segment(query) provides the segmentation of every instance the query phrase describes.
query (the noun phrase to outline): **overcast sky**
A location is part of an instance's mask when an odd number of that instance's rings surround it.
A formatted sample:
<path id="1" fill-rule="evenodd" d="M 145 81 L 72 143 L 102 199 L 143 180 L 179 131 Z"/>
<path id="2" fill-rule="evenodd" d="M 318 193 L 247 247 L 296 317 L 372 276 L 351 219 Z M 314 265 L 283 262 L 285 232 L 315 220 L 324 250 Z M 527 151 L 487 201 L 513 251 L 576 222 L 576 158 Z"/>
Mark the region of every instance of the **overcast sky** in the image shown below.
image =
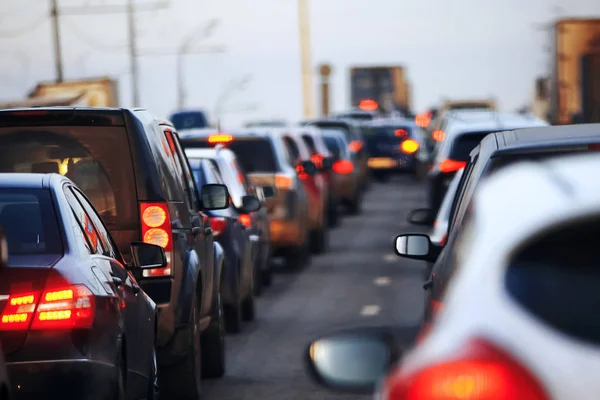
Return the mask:
<path id="1" fill-rule="evenodd" d="M 596 0 L 452 0 L 309 0 L 313 65 L 328 62 L 334 67 L 332 102 L 334 111 L 349 106 L 348 68 L 353 65 L 405 65 L 412 87 L 413 107 L 417 112 L 435 104 L 443 97 L 496 97 L 504 110 L 513 110 L 525 104 L 531 97 L 535 77 L 548 71 L 548 58 L 544 51 L 551 37 L 538 26 L 561 16 L 600 16 L 600 1 Z M 198 41 L 195 47 L 224 45 L 227 50 L 221 54 L 192 54 L 185 57 L 185 77 L 189 94 L 187 102 L 188 107 L 204 107 L 213 113 L 217 99 L 231 82 L 250 75 L 251 80 L 244 90 L 232 91 L 223 104 L 225 126 L 235 126 L 246 120 L 261 118 L 282 118 L 294 121 L 302 117 L 300 58 L 296 0 L 171 0 L 171 7 L 167 10 L 138 13 L 139 48 L 143 50 L 174 50 L 186 36 L 214 17 L 221 21 L 210 38 Z M 54 79 L 53 46 L 46 0 L 0 0 L 0 100 L 21 99 L 38 81 Z M 111 75 L 119 78 L 121 105 L 131 105 L 131 87 L 128 68 L 125 15 L 62 17 L 63 56 L 67 80 L 87 76 Z M 172 56 L 145 56 L 140 58 L 141 104 L 161 116 L 169 114 L 176 106 L 176 58 Z M 124 0 L 58 0 L 61 6 L 112 4 L 124 4 Z M 139 0 L 140 5 L 154 0 Z"/>

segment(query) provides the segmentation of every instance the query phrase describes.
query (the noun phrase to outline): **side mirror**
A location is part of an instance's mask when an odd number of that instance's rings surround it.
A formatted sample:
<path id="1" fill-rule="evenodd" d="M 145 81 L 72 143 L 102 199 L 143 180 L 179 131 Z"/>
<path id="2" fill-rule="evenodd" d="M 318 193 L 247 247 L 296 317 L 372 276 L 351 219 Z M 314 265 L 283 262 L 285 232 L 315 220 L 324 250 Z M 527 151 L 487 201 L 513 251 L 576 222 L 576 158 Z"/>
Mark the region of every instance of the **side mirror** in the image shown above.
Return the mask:
<path id="1" fill-rule="evenodd" d="M 6 266 L 8 262 L 8 246 L 6 236 L 3 228 L 0 227 L 0 268 L 2 268 Z"/>
<path id="2" fill-rule="evenodd" d="M 308 175 L 313 176 L 318 172 L 316 165 L 311 161 L 304 161 L 297 167 L 297 172 L 300 173 L 302 172 Z"/>
<path id="3" fill-rule="evenodd" d="M 242 207 L 239 209 L 244 213 L 248 213 L 256 211 L 260 209 L 262 204 L 261 203 L 261 202 L 257 197 L 248 195 L 242 197 Z"/>
<path id="4" fill-rule="evenodd" d="M 201 187 L 201 197 L 203 208 L 206 210 L 219 210 L 228 208 L 229 204 L 229 195 L 227 187 L 225 185 L 217 184 L 207 184 Z"/>
<path id="5" fill-rule="evenodd" d="M 433 246 L 428 235 L 424 234 L 403 234 L 405 235 L 400 235 L 395 238 L 395 250 L 396 254 L 403 257 L 421 260 L 429 260 L 430 252 Z"/>
<path id="6" fill-rule="evenodd" d="M 164 248 L 160 246 L 141 242 L 132 242 L 130 245 L 130 252 L 132 260 L 132 264 L 133 268 L 147 269 L 164 268 L 168 265 L 167 259 Z"/>
<path id="7" fill-rule="evenodd" d="M 435 221 L 435 216 L 433 210 L 428 208 L 423 208 L 419 209 L 415 209 L 409 212 L 407 217 L 407 221 L 412 224 L 417 225 L 432 226 Z"/>
<path id="8" fill-rule="evenodd" d="M 390 368 L 401 356 L 400 351 L 397 347 L 394 335 L 386 330 L 363 328 L 323 336 L 309 344 L 305 354 L 306 367 L 311 377 L 320 385 L 332 389 L 360 393 L 371 393 L 382 378 L 386 376 Z"/>
<path id="9" fill-rule="evenodd" d="M 275 186 L 262 186 L 261 189 L 263 193 L 264 198 L 272 198 L 276 196 L 277 192 L 277 191 Z"/>

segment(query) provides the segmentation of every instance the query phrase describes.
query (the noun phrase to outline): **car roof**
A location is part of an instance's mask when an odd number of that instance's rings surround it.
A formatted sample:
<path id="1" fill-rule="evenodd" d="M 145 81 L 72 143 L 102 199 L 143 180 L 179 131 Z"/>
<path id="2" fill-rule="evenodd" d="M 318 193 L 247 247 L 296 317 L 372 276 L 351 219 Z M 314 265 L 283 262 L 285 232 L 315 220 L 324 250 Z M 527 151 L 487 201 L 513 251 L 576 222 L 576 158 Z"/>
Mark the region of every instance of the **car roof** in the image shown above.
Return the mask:
<path id="1" fill-rule="evenodd" d="M 366 125 L 371 126 L 392 126 L 401 125 L 413 127 L 417 127 L 416 123 L 415 123 L 414 119 L 406 118 L 378 118 L 380 119 L 375 119 L 371 121 L 366 122 Z"/>
<path id="2" fill-rule="evenodd" d="M 0 187 L 9 188 L 19 188 L 34 189 L 47 188 L 65 182 L 70 182 L 70 180 L 61 174 L 53 173 L 0 173 Z"/>
<path id="3" fill-rule="evenodd" d="M 183 140 L 198 138 L 205 138 L 209 136 L 219 134 L 228 135 L 232 135 L 238 137 L 261 137 L 268 138 L 268 132 L 274 128 L 257 127 L 255 128 L 244 128 L 232 130 L 220 130 L 213 128 L 197 128 L 181 131 L 179 133 L 180 138 Z"/>
<path id="4" fill-rule="evenodd" d="M 502 131 L 530 127 L 545 127 L 550 125 L 548 123 L 533 116 L 514 113 L 499 112 L 491 110 L 466 111 L 452 112 L 448 115 L 449 120 L 446 129 L 446 134 L 452 137 L 454 135 L 472 132 L 493 131 Z"/>
<path id="5" fill-rule="evenodd" d="M 300 124 L 319 124 L 323 123 L 332 124 L 344 124 L 352 126 L 353 125 L 357 125 L 356 121 L 351 119 L 345 118 L 339 117 L 341 118 L 330 117 L 326 117 L 328 118 L 320 118 L 308 120 L 301 121 Z"/>
<path id="6" fill-rule="evenodd" d="M 504 149 L 511 149 L 522 148 L 542 143 L 548 145 L 556 145 L 565 144 L 569 142 L 579 141 L 583 143 L 600 143 L 600 123 L 598 124 L 590 124 L 568 125 L 550 126 L 521 129 L 517 129 L 512 131 L 500 132 L 496 134 L 499 148 Z"/>

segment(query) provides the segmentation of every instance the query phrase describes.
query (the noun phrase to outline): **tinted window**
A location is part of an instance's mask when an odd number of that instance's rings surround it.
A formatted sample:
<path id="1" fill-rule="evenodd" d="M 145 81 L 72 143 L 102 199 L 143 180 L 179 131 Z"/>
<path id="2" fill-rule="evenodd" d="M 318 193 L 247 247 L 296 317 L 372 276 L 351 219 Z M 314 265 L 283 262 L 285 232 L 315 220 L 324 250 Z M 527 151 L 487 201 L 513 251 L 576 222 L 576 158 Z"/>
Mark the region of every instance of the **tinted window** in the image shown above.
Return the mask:
<path id="1" fill-rule="evenodd" d="M 288 137 L 284 137 L 283 140 L 285 144 L 287 150 L 291 159 L 288 161 L 293 165 L 302 158 L 301 157 L 300 151 L 294 140 Z"/>
<path id="2" fill-rule="evenodd" d="M 238 161 L 246 173 L 263 172 L 277 172 L 275 157 L 272 146 L 269 140 L 260 138 L 262 139 L 243 140 L 239 140 L 228 143 L 226 146 L 234 152 Z"/>
<path id="3" fill-rule="evenodd" d="M 478 132 L 461 134 L 461 135 L 453 139 L 452 145 L 450 150 L 449 157 L 450 159 L 458 161 L 468 161 L 471 152 L 481 141 L 481 140 L 490 133 L 497 131 L 488 131 L 484 132 Z"/>
<path id="4" fill-rule="evenodd" d="M 177 130 L 189 129 L 200 128 L 205 128 L 209 127 L 209 124 L 205 114 L 200 111 L 194 111 L 192 112 L 181 112 L 172 114 L 170 120 L 173 124 Z"/>
<path id="5" fill-rule="evenodd" d="M 49 191 L 40 189 L 13 189 L 1 188 L 0 193 L 0 226 L 4 229 L 8 245 L 9 255 L 23 255 L 52 254 L 59 255 L 63 253 L 62 242 L 52 201 Z"/>
<path id="6" fill-rule="evenodd" d="M 327 147 L 330 152 L 336 154 L 340 152 L 340 142 L 334 137 L 328 136 L 324 136 L 324 141 Z"/>
<path id="7" fill-rule="evenodd" d="M 318 153 L 315 143 L 312 137 L 311 137 L 307 135 L 303 135 L 302 137 L 304 142 L 309 150 L 312 154 Z"/>
<path id="8" fill-rule="evenodd" d="M 125 128 L 84 126 L 66 127 L 53 126 L 45 128 L 0 128 L 0 172 L 18 172 L 59 173 L 68 177 L 86 194 L 100 215 L 107 224 L 131 224 L 137 221 L 137 200 L 132 160 Z"/>
<path id="9" fill-rule="evenodd" d="M 347 141 L 350 142 L 354 140 L 353 135 L 348 126 L 344 124 L 330 123 L 325 122 L 321 123 L 316 123 L 313 125 L 323 129 L 331 129 L 336 130 L 342 132 Z"/>
<path id="10" fill-rule="evenodd" d="M 363 134 L 364 132 L 366 138 L 399 138 L 412 137 L 412 130 L 410 127 L 400 126 L 383 126 L 381 127 L 371 127 L 363 129 Z M 398 132 L 398 134 L 395 133 Z"/>
<path id="11" fill-rule="evenodd" d="M 553 231 L 544 235 L 520 251 L 509 264 L 506 274 L 506 290 L 523 308 L 551 327 L 563 333 L 585 341 L 600 343 L 600 292 L 598 288 L 600 284 L 600 271 L 597 254 L 591 249 L 595 249 L 600 239 L 600 218 L 589 219 Z"/>
<path id="12" fill-rule="evenodd" d="M 65 195 L 77 220 L 80 229 L 84 237 L 89 251 L 93 254 L 103 254 L 104 252 L 99 235 L 93 224 L 91 219 L 77 199 L 75 197 L 73 192 L 69 189 L 65 189 Z"/>

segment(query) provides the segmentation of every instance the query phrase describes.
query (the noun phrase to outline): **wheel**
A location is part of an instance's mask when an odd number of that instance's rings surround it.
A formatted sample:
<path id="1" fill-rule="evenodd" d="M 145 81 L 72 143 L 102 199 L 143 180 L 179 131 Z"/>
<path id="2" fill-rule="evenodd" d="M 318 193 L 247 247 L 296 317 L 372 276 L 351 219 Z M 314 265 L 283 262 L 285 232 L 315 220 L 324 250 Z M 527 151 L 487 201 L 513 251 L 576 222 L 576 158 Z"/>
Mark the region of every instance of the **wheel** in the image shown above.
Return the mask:
<path id="1" fill-rule="evenodd" d="M 266 264 L 267 264 L 266 268 L 261 271 L 261 274 L 262 282 L 265 287 L 269 287 L 272 285 L 273 281 L 273 274 L 272 267 L 270 262 L 271 261 L 267 259 Z"/>
<path id="2" fill-rule="evenodd" d="M 243 320 L 249 322 L 254 320 L 255 318 L 255 299 L 254 297 L 251 293 L 242 303 L 241 310 L 242 308 L 242 316 Z"/>
<path id="3" fill-rule="evenodd" d="M 191 326 L 181 333 L 187 336 L 189 352 L 187 350 L 184 360 L 177 364 L 168 366 L 160 371 L 161 384 L 163 389 L 160 393 L 162 398 L 166 400 L 175 398 L 180 399 L 199 400 L 201 393 L 201 335 L 199 323 L 200 319 L 199 312 L 199 307 L 197 302 L 195 294 L 191 311 L 192 317 Z"/>
<path id="4" fill-rule="evenodd" d="M 359 193 L 357 193 L 354 199 L 349 204 L 349 211 L 351 215 L 357 215 L 361 213 L 362 203 L 361 198 Z"/>
<path id="5" fill-rule="evenodd" d="M 327 228 L 323 227 L 321 229 L 312 232 L 311 239 L 311 251 L 315 254 L 321 254 L 325 252 L 327 248 L 328 242 L 328 233 Z"/>
<path id="6" fill-rule="evenodd" d="M 260 256 L 259 258 L 258 255 L 256 260 L 253 264 L 253 291 L 254 295 L 258 297 L 262 294 L 263 290 L 263 285 L 262 272 L 260 260 Z"/>
<path id="7" fill-rule="evenodd" d="M 300 247 L 291 249 L 285 257 L 287 267 L 292 270 L 299 270 L 306 266 L 310 265 L 311 261 L 310 244 L 310 232 L 307 228 L 306 233 L 304 241 Z"/>
<path id="8" fill-rule="evenodd" d="M 202 342 L 201 346 L 203 350 L 202 355 L 202 369 L 204 378 L 219 378 L 224 376 L 226 359 L 225 350 L 225 324 L 223 306 L 220 293 L 218 293 L 216 303 L 217 311 L 217 315 L 210 324 L 206 331 L 202 335 Z"/>
<path id="9" fill-rule="evenodd" d="M 337 227 L 339 224 L 339 215 L 338 206 L 337 202 L 332 199 L 329 204 L 328 207 L 328 226 L 331 227 Z"/>
<path id="10" fill-rule="evenodd" d="M 375 172 L 373 175 L 375 179 L 379 182 L 384 183 L 389 181 L 390 179 L 390 175 L 389 173 L 381 172 Z"/>
<path id="11" fill-rule="evenodd" d="M 115 365 L 115 381 L 114 396 L 113 396 L 115 400 L 124 400 L 126 391 L 125 386 L 126 372 L 127 370 L 124 356 L 123 355 L 123 351 L 124 351 L 122 342 L 119 340 L 117 359 Z"/>
<path id="12" fill-rule="evenodd" d="M 240 303 L 240 269 L 239 264 L 237 270 L 237 275 L 232 288 L 232 293 L 234 293 L 234 304 L 226 304 L 224 308 L 225 312 L 225 327 L 227 332 L 233 334 L 238 333 L 242 331 L 242 317 Z"/>
<path id="13" fill-rule="evenodd" d="M 156 347 L 153 347 L 152 364 L 150 367 L 150 370 L 148 383 L 148 387 L 146 399 L 149 400 L 159 400 L 159 388 L 158 373 L 158 369 L 156 351 Z"/>

